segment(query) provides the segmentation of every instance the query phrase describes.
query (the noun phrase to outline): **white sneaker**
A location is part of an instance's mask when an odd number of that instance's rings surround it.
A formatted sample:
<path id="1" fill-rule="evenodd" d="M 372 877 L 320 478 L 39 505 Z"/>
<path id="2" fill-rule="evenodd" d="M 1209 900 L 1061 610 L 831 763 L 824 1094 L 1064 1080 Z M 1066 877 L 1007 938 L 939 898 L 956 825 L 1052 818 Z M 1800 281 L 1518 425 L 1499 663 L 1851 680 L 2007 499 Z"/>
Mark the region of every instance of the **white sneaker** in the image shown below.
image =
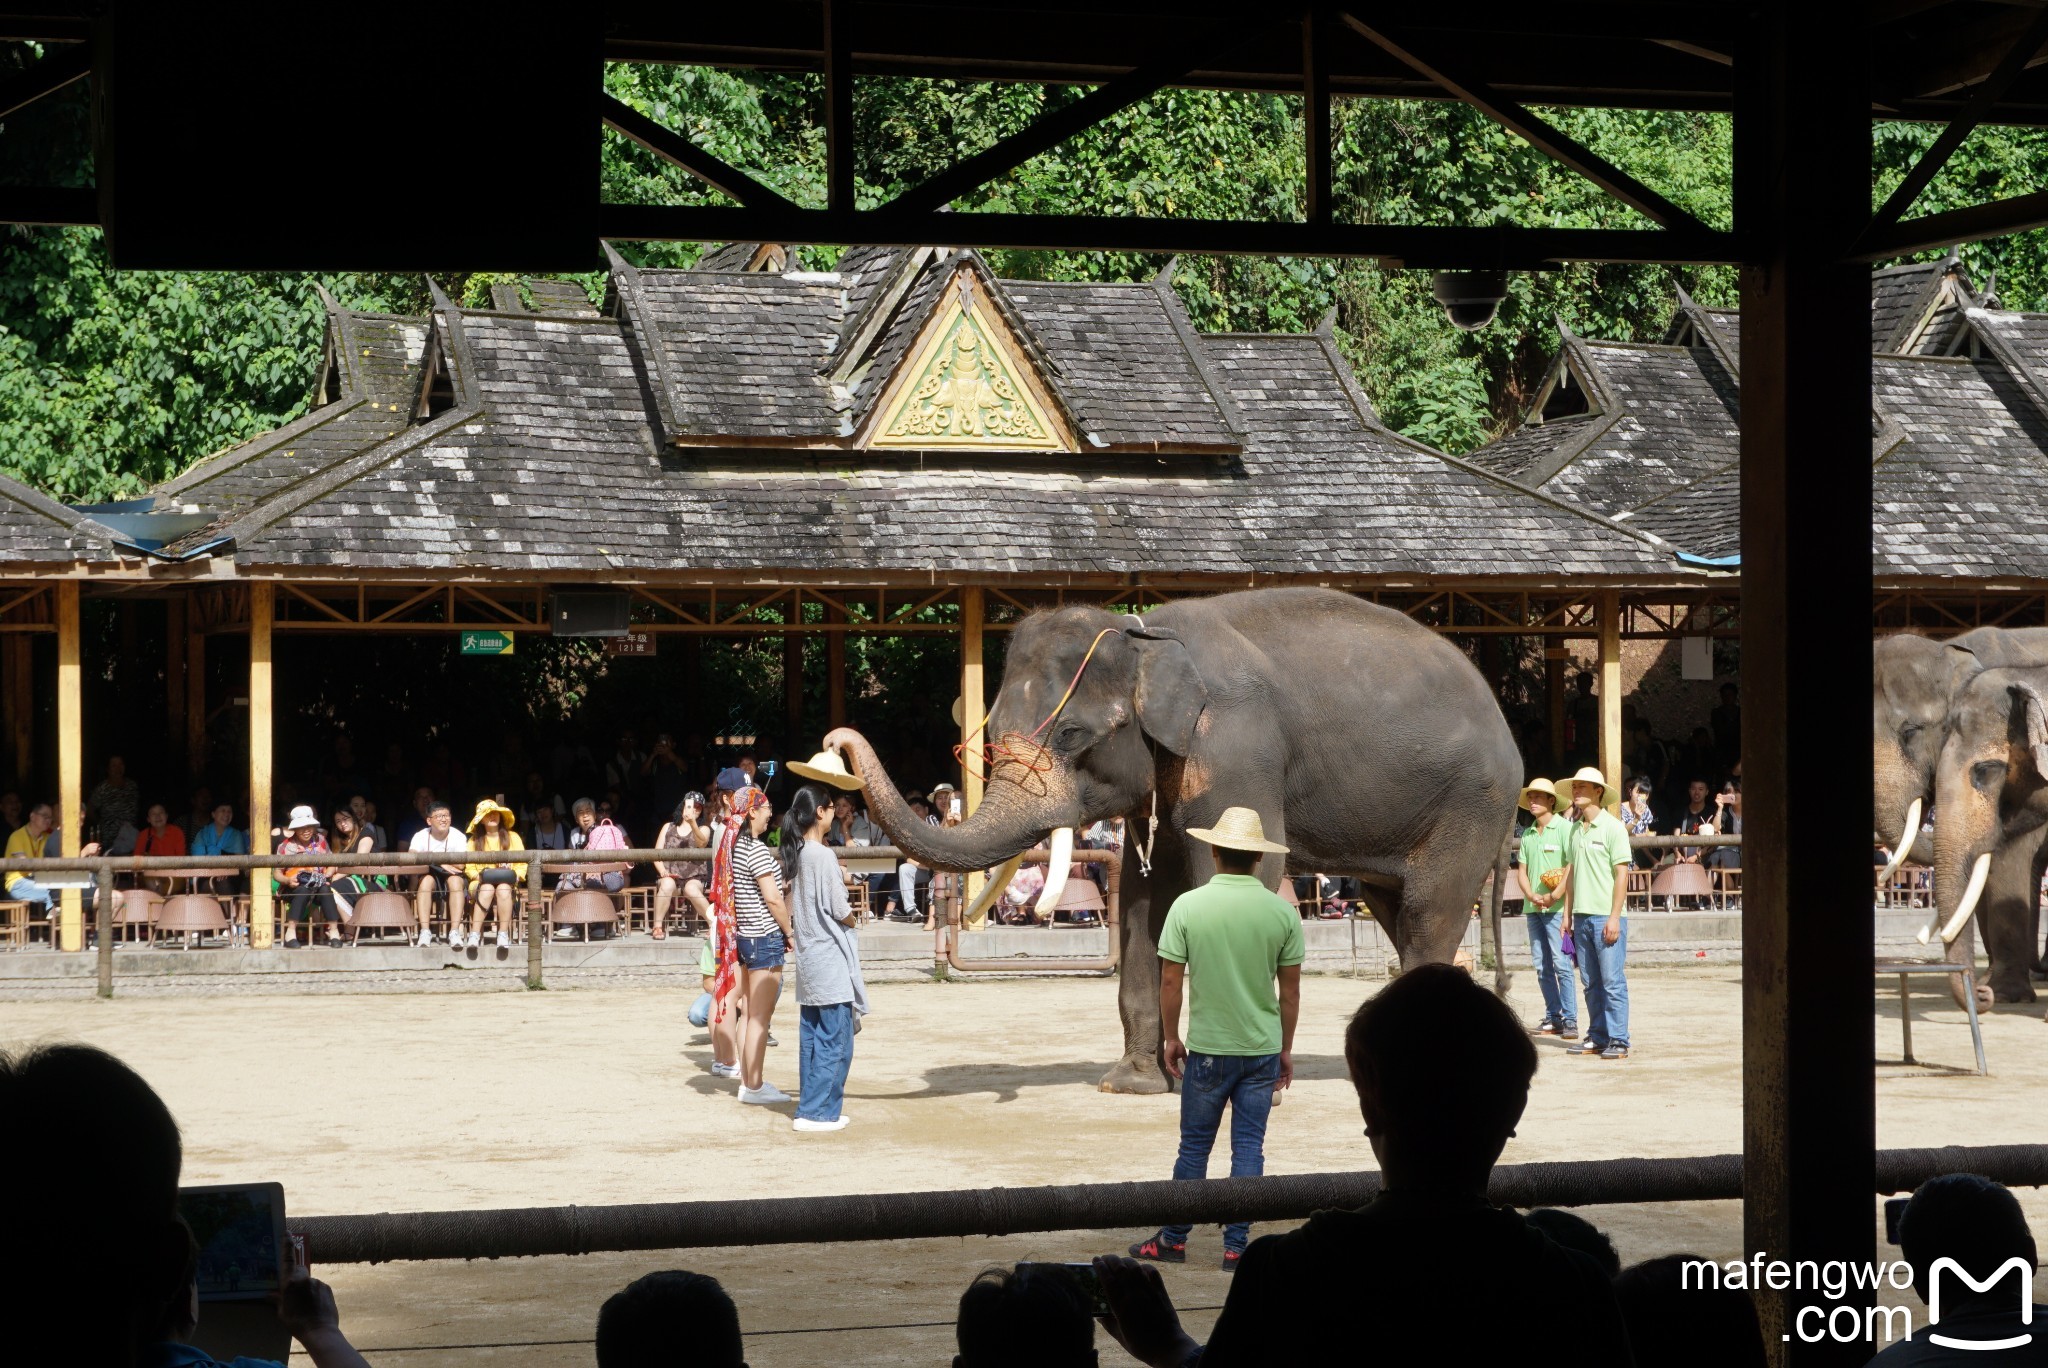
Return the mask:
<path id="1" fill-rule="evenodd" d="M 499 949 L 510 949 L 512 943 L 508 933 L 500 929 L 496 934 L 496 947 Z"/>
<path id="2" fill-rule="evenodd" d="M 471 931 L 467 937 L 466 945 L 468 949 L 476 949 L 480 948 L 481 942 L 481 933 L 477 931 Z"/>
<path id="3" fill-rule="evenodd" d="M 720 1078 L 737 1079 L 740 1075 L 740 1071 L 737 1065 L 723 1063 L 714 1061 L 710 1068 L 713 1075 Z"/>
<path id="4" fill-rule="evenodd" d="M 434 942 L 434 938 L 430 929 L 422 927 L 419 932 L 417 945 L 421 947 L 430 947 Z"/>
<path id="5" fill-rule="evenodd" d="M 757 1089 L 743 1087 L 739 1090 L 738 1099 L 743 1103 L 758 1105 L 772 1105 L 795 1100 L 771 1083 L 764 1080 L 763 1085 Z"/>
<path id="6" fill-rule="evenodd" d="M 818 1120 L 802 1117 L 795 1118 L 792 1123 L 792 1130 L 799 1132 L 829 1132 L 844 1129 L 849 1123 L 849 1117 L 842 1115 L 831 1120 Z"/>

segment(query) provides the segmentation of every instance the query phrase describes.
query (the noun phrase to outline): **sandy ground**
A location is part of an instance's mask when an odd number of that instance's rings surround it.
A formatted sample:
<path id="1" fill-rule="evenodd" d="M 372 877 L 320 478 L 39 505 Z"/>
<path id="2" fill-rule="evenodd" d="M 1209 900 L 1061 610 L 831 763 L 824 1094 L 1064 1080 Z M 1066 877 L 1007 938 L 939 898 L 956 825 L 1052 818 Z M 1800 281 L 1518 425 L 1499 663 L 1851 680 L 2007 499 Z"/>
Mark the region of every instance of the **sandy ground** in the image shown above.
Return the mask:
<path id="1" fill-rule="evenodd" d="M 83 1000 L 0 1004 L 0 1043 L 81 1038 L 120 1053 L 158 1086 L 186 1129 L 188 1183 L 282 1179 L 293 1213 L 337 1213 L 896 1191 L 1167 1177 L 1176 1145 L 1177 1098 L 1105 1096 L 1094 1089 L 1116 1042 L 1113 982 L 1058 980 L 879 985 L 857 1052 L 843 1133 L 793 1135 L 785 1109 L 741 1107 L 708 1072 L 708 1036 L 682 1019 L 695 984 L 557 989 L 542 993 Z M 869 1362 L 947 1363 L 956 1296 L 979 1269 L 1024 1258 L 1067 1259 L 1115 1249 L 1146 1232 L 1105 1232 L 452 1264 L 329 1267 L 351 1334 L 381 1362 L 519 1367 L 590 1363 L 590 1329 L 602 1298 L 644 1270 L 681 1266 L 716 1273 L 738 1300 L 754 1368 Z M 1622 1064 L 1570 1059 L 1549 1039 L 1525 1121 L 1504 1162 L 1733 1152 L 1740 1149 L 1739 984 L 1733 969 L 1643 970 L 1633 973 L 1635 1058 Z M 2002 1009 L 1985 1023 L 1992 1078 L 1880 1066 L 1879 1131 L 1882 1146 L 2038 1141 L 2048 1127 L 2048 1028 L 2033 1007 Z M 1295 1087 L 1275 1114 L 1267 1142 L 1268 1173 L 1300 1173 L 1371 1165 L 1340 1054 L 1343 1020 L 1375 984 L 1315 975 L 1305 979 Z M 1736 1203 L 1589 1209 L 1629 1261 L 1684 1249 L 1728 1259 L 1743 1253 Z M 1210 1322 L 1227 1287 L 1215 1230 L 1196 1232 L 1192 1263 L 1167 1276 L 1195 1328 Z M 1971 1061 L 1963 1015 L 1926 994 L 1915 1018 L 1921 1058 L 1961 1067 Z M 793 1004 L 783 1004 L 768 1077 L 794 1088 L 796 1029 Z M 1878 1049 L 1897 1054 L 1897 1021 L 1887 987 Z M 2036 1230 L 2048 1230 L 2048 1196 L 2024 1193 Z M 1521 976 L 1518 1006 L 1533 1020 L 1533 982 Z M 1104 1335 L 1104 1364 L 1129 1362 Z"/>

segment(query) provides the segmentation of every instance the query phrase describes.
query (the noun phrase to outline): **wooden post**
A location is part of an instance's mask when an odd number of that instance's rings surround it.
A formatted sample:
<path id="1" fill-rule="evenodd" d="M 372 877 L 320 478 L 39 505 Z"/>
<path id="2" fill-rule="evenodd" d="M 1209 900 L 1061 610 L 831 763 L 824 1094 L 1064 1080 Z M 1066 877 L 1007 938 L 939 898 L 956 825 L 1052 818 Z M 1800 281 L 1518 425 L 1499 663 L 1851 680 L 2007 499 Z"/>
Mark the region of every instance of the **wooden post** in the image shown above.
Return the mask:
<path id="1" fill-rule="evenodd" d="M 181 735 L 187 712 L 186 699 L 188 672 L 186 657 L 187 635 L 185 628 L 186 604 L 183 598 L 172 598 L 165 603 L 165 680 L 166 724 L 165 735 L 167 742 Z"/>
<path id="2" fill-rule="evenodd" d="M 986 709 L 983 656 L 984 590 L 976 586 L 963 589 L 961 596 L 961 738 L 964 748 L 962 792 L 964 814 L 971 815 L 982 801 L 984 772 L 981 759 L 974 754 L 973 747 L 985 739 L 974 735 Z M 970 904 L 981 891 L 985 875 L 971 871 L 964 880 L 965 898 Z"/>
<path id="3" fill-rule="evenodd" d="M 272 824 L 273 710 L 273 657 L 274 583 L 267 581 L 254 581 L 250 586 L 249 764 L 250 774 L 249 848 L 253 854 L 268 854 L 272 849 L 269 832 Z M 273 939 L 273 891 L 270 871 L 250 871 L 249 946 L 254 949 L 269 948 Z"/>
<path id="4" fill-rule="evenodd" d="M 207 636 L 193 629 L 188 612 L 185 658 L 188 680 L 185 692 L 186 713 L 183 722 L 189 779 L 196 784 L 206 773 L 208 756 L 207 717 Z"/>
<path id="5" fill-rule="evenodd" d="M 842 631 L 829 631 L 826 636 L 828 705 L 827 731 L 846 726 L 846 633 Z M 827 622 L 840 623 L 845 622 L 845 614 L 838 609 L 827 607 Z"/>
<path id="6" fill-rule="evenodd" d="M 1561 644 L 1546 644 L 1544 651 L 1546 683 L 1546 704 L 1548 717 L 1549 765 L 1553 772 L 1562 770 L 1565 751 L 1564 731 L 1566 718 L 1565 695 L 1565 681 L 1568 650 Z"/>
<path id="7" fill-rule="evenodd" d="M 7 729 L 13 756 L 12 782 L 23 791 L 21 795 L 26 805 L 32 800 L 26 790 L 34 777 L 35 741 L 34 636 L 26 633 L 0 633 L 0 683 L 4 683 Z"/>
<path id="8" fill-rule="evenodd" d="M 1738 29 L 1734 76 L 1734 210 L 1745 259 L 1741 269 L 1741 697 L 1744 723 L 1743 974 L 1744 1250 L 1777 1259 L 1863 1267 L 1874 1257 L 1874 978 L 1868 971 L 1874 924 L 1869 851 L 1874 821 L 1869 783 L 1841 783 L 1824 803 L 1800 802 L 1794 831 L 1793 781 L 1870 774 L 1868 739 L 1841 718 L 1841 701 L 1867 697 L 1872 660 L 1865 606 L 1872 603 L 1870 273 L 1849 255 L 1870 214 L 1869 35 L 1862 26 L 1840 24 L 1822 6 L 1762 6 Z M 1773 1364 L 1849 1366 L 1868 1359 L 1870 1344 L 1837 1342 L 1793 1321 L 1801 1306 L 1832 1310 L 1818 1293 L 1789 1290 L 1754 1293 Z M 1873 1293 L 1851 1285 L 1846 1304 L 1867 1308 Z"/>
<path id="9" fill-rule="evenodd" d="M 782 744 L 784 764 L 790 759 L 806 757 L 810 751 L 801 742 L 804 706 L 804 634 L 799 631 L 788 631 L 783 637 L 783 664 L 785 695 L 785 714 Z"/>
<path id="10" fill-rule="evenodd" d="M 1598 695 L 1599 707 L 1599 766 L 1608 783 L 1607 807 L 1618 811 L 1622 797 L 1621 658 L 1621 611 L 1619 590 L 1602 591 L 1600 602 L 1599 673 Z"/>
<path id="11" fill-rule="evenodd" d="M 58 728 L 60 855 L 78 856 L 83 840 L 83 797 L 80 582 L 68 579 L 57 584 L 56 612 L 58 632 L 57 706 Z M 81 891 L 69 888 L 60 894 L 59 943 L 61 950 L 76 951 L 84 947 Z"/>

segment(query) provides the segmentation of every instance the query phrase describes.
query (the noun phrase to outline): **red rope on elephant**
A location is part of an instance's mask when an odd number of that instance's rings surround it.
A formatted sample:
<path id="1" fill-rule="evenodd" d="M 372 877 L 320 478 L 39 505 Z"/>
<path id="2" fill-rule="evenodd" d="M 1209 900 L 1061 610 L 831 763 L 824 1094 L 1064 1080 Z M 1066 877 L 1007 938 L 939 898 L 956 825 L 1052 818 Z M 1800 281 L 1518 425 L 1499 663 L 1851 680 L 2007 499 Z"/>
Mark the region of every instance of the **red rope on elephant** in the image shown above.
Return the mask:
<path id="1" fill-rule="evenodd" d="M 1032 773 L 1048 773 L 1052 767 L 1046 747 L 1036 740 L 1060 714 L 1071 699 L 1100 642 L 1121 628 L 1110 627 L 1097 634 L 1057 704 L 1031 733 L 1024 735 L 1014 732 L 1005 733 L 998 743 L 985 744 L 976 751 L 983 764 L 983 771 L 978 777 L 988 779 L 999 763 L 1019 764 Z M 966 770 L 969 742 L 984 731 L 993 713 L 993 707 L 964 741 L 953 747 L 953 756 Z M 1036 753 L 1028 759 L 1018 752 L 1019 739 L 1023 745 L 1031 747 Z"/>

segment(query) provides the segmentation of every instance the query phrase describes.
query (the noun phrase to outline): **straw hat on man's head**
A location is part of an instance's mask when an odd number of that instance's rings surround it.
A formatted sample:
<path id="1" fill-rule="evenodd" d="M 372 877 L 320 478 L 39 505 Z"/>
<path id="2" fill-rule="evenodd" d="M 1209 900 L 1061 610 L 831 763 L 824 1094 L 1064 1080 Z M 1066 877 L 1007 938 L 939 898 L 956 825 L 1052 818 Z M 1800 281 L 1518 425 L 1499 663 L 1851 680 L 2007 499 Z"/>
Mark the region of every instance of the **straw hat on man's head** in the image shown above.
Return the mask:
<path id="1" fill-rule="evenodd" d="M 1535 811 L 1531 803 L 1531 795 L 1540 795 L 1548 798 L 1553 812 L 1562 810 L 1569 805 L 1569 798 L 1561 799 L 1557 787 L 1547 778 L 1538 777 L 1530 781 L 1521 792 L 1518 805 L 1525 810 Z"/>
<path id="2" fill-rule="evenodd" d="M 1289 847 L 1266 839 L 1258 812 L 1246 807 L 1230 807 L 1224 811 L 1214 827 L 1206 828 L 1188 828 L 1188 834 L 1208 844 L 1244 851 L 1280 854 L 1287 854 Z"/>
<path id="3" fill-rule="evenodd" d="M 515 823 L 517 814 L 489 797 L 478 802 L 473 816 L 467 826 L 468 831 L 473 832 L 482 824 L 486 816 L 493 812 L 499 815 L 502 827 L 509 830 Z"/>
<path id="4" fill-rule="evenodd" d="M 1596 802 L 1604 806 L 1607 797 L 1608 785 L 1601 771 L 1597 767 L 1588 766 L 1582 768 L 1573 775 L 1570 782 L 1574 787 L 1578 784 L 1583 783 L 1594 785 L 1601 790 Z"/>
<path id="5" fill-rule="evenodd" d="M 822 783 L 844 791 L 860 790 L 863 786 L 862 781 L 849 773 L 840 754 L 832 749 L 816 753 L 808 762 L 791 762 L 788 767 L 791 772 L 804 779 Z"/>

